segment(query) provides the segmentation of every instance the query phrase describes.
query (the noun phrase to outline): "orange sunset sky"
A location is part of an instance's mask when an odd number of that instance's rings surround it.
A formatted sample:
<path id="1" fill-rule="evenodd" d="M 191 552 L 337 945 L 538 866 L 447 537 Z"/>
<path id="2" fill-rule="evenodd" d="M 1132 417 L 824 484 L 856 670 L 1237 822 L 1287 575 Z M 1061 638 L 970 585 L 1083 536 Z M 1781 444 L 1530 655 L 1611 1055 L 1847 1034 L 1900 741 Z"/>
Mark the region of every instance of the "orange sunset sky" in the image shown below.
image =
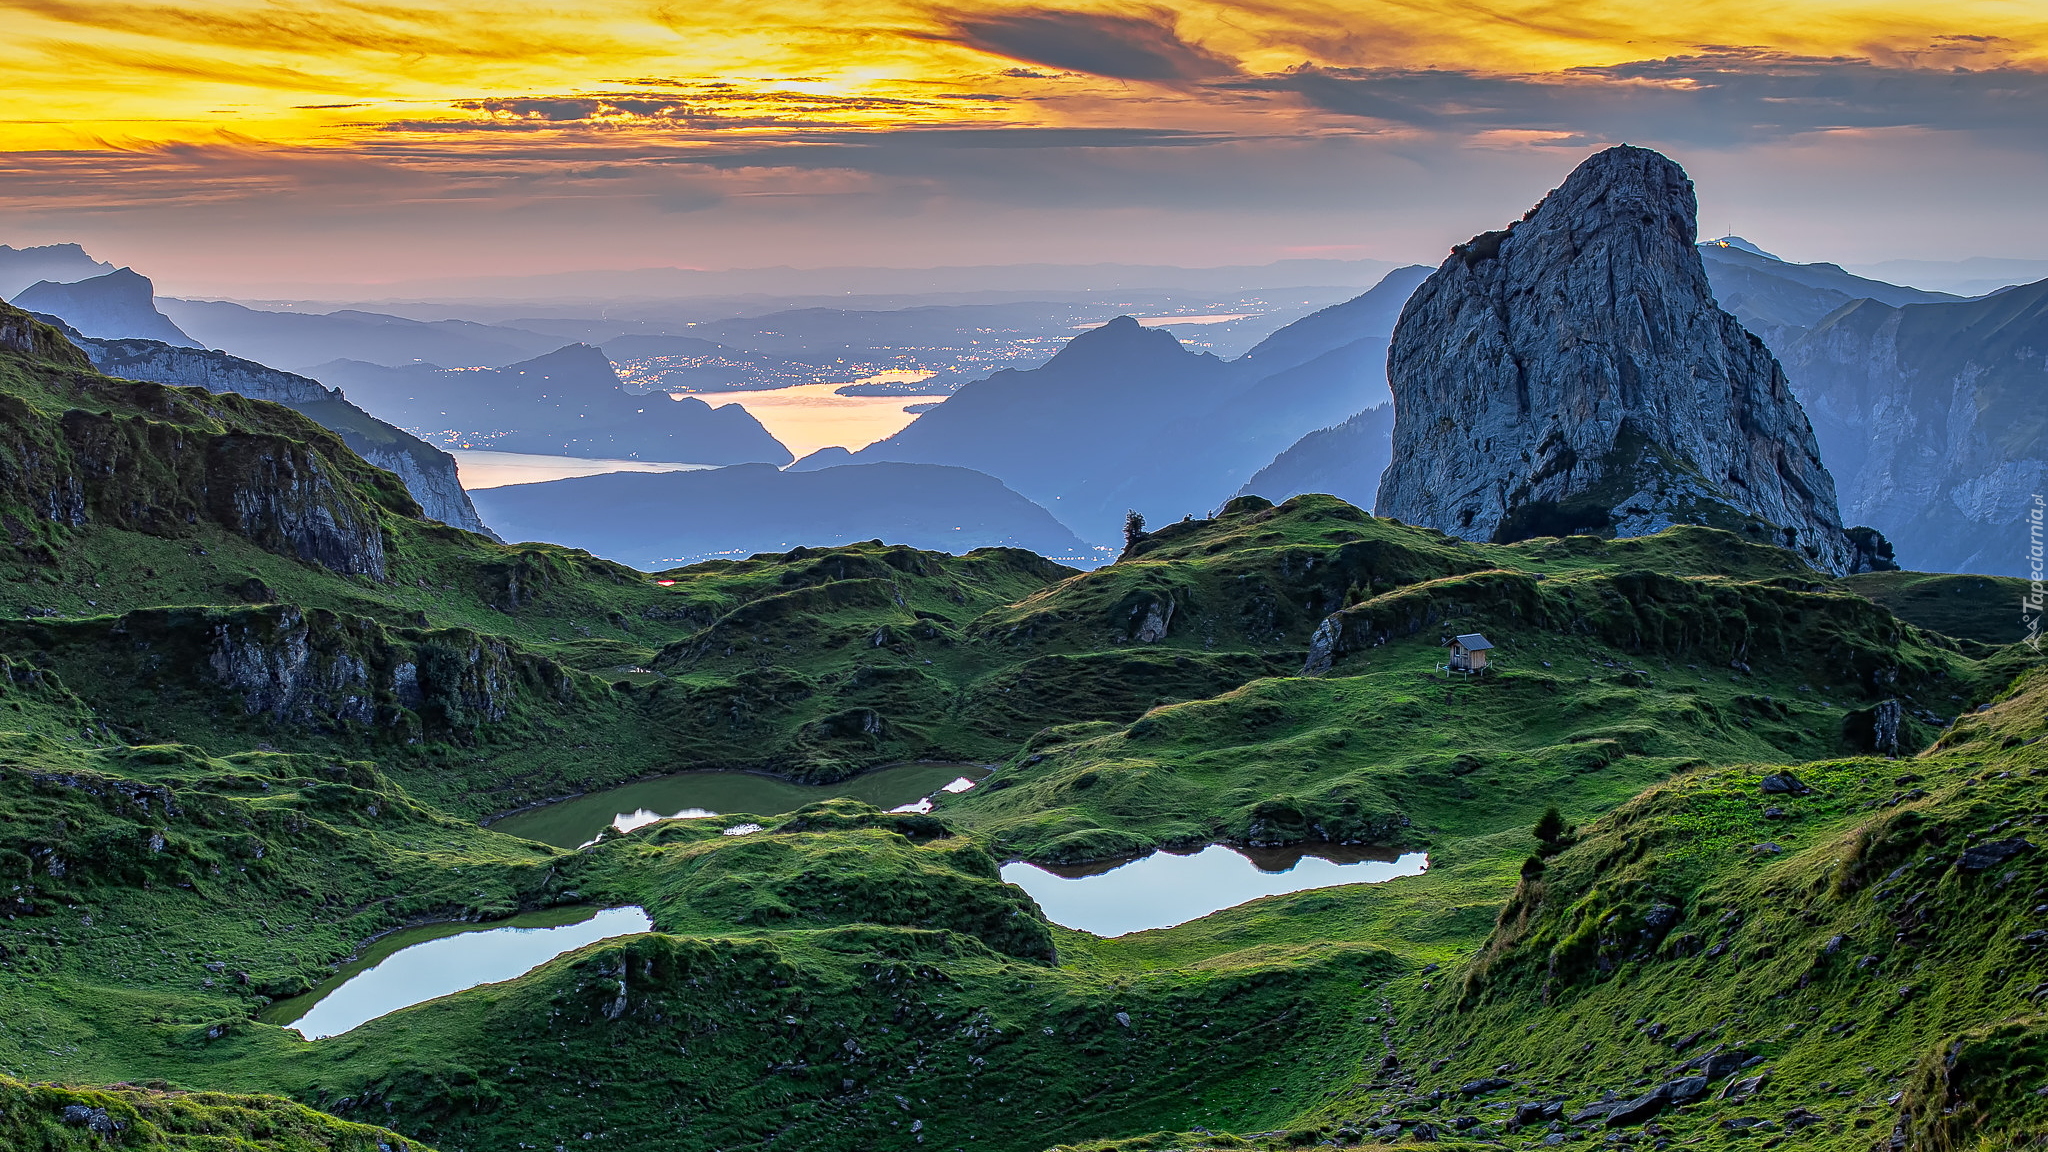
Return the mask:
<path id="1" fill-rule="evenodd" d="M 1320 256 L 1435 260 L 1447 244 L 1519 213 L 1594 146 L 1623 140 L 1664 148 L 1700 182 L 1704 230 L 1735 229 L 1798 260 L 2048 256 L 2035 224 L 2048 161 L 2048 4 L 2037 0 L 1803 0 L 1799 3 L 1303 2 L 1027 5 L 785 0 L 584 3 L 0 0 L 0 70 L 9 112 L 0 123 L 0 244 L 80 241 L 104 257 L 150 270 L 169 291 L 228 292 L 313 284 L 374 284 L 429 276 L 630 267 L 1132 261 L 1202 265 Z"/>

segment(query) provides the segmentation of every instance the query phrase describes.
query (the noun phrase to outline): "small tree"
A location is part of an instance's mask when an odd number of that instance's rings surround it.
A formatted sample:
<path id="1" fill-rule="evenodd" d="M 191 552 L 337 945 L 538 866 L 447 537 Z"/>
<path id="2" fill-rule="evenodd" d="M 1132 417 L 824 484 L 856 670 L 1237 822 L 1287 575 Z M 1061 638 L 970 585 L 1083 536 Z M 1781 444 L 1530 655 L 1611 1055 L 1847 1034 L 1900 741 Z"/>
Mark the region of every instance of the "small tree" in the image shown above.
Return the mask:
<path id="1" fill-rule="evenodd" d="M 1135 510 L 1128 510 L 1124 526 L 1124 555 L 1129 555 L 1134 547 L 1144 538 L 1145 518 Z"/>
<path id="2" fill-rule="evenodd" d="M 1568 830 L 1562 815 L 1555 806 L 1546 809 L 1534 826 L 1534 835 L 1543 846 L 1546 853 L 1553 853 L 1559 850 Z"/>

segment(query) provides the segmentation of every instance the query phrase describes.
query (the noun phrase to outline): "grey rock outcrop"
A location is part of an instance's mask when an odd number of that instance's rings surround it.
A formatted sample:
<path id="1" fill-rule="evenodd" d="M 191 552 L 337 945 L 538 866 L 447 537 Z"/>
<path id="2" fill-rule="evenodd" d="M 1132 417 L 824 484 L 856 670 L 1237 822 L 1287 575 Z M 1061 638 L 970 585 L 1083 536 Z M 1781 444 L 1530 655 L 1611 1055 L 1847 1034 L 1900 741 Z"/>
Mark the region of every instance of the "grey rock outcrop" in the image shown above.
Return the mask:
<path id="1" fill-rule="evenodd" d="M 484 524 L 460 481 L 453 456 L 371 415 L 346 400 L 342 393 L 311 379 L 220 352 L 178 346 L 149 339 L 98 340 L 75 335 L 73 339 L 99 370 L 109 375 L 176 386 L 197 387 L 216 393 L 234 393 L 289 406 L 337 433 L 348 446 L 368 462 L 398 475 L 428 518 L 498 539 Z"/>
<path id="2" fill-rule="evenodd" d="M 1812 429 L 1770 351 L 1716 304 L 1695 246 L 1696 206 L 1692 185 L 1678 165 L 1654 151 L 1620 145 L 1589 158 L 1520 222 L 1459 246 L 1406 304 L 1389 353 L 1389 378 L 1396 404 L 1393 458 L 1378 493 L 1378 513 L 1471 539 L 1501 541 L 1565 534 L 1646 535 L 1680 522 L 1741 530 L 1794 548 L 1817 568 L 1841 574 L 1851 562 L 1830 475 L 1822 465 Z"/>
<path id="3" fill-rule="evenodd" d="M 201 623 L 208 635 L 207 666 L 214 682 L 240 695 L 245 713 L 305 726 L 330 727 L 343 723 L 371 724 L 390 719 L 382 710 L 395 706 L 459 727 L 504 721 L 522 695 L 558 703 L 574 697 L 575 685 L 559 665 L 513 650 L 505 641 L 460 630 L 432 632 L 392 631 L 368 620 L 285 604 L 222 612 Z M 175 628 L 177 623 L 134 613 L 129 630 L 144 637 Z"/>

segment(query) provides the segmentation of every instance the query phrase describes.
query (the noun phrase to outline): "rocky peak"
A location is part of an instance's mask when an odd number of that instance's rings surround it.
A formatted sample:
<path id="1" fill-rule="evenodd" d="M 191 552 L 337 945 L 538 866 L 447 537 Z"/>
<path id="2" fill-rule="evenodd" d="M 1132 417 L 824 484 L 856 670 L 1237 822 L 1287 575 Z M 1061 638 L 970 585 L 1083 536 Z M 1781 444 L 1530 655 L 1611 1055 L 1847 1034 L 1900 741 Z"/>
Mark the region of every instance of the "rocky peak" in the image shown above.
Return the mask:
<path id="1" fill-rule="evenodd" d="M 1839 574 L 1850 562 L 1831 477 L 1822 465 L 1812 429 L 1771 352 L 1716 303 L 1695 244 L 1696 207 L 1692 184 L 1678 165 L 1655 151 L 1621 145 L 1590 157 L 1521 221 L 1458 246 L 1404 307 L 1389 355 L 1389 379 L 1397 407 L 1392 461 L 1378 492 L 1378 512 L 1467 539 L 1505 542 L 1549 534 L 1646 535 L 1678 522 L 1722 526 L 1793 547 L 1817 567 Z"/>
<path id="2" fill-rule="evenodd" d="M 1120 316 L 1072 338 L 1046 365 L 1063 370 L 1089 371 L 1131 364 L 1153 365 L 1177 357 L 1199 355 L 1187 351 L 1172 333 L 1162 328 L 1146 328 L 1131 316 Z"/>
<path id="3" fill-rule="evenodd" d="M 129 268 L 122 268 L 97 277 L 72 283 L 38 282 L 22 292 L 13 301 L 21 308 L 55 315 L 86 336 L 100 339 L 145 338 L 185 347 L 196 347 L 196 343 L 155 307 L 153 281 Z"/>
<path id="4" fill-rule="evenodd" d="M 574 343 L 529 360 L 505 366 L 500 372 L 580 385 L 618 388 L 618 378 L 610 360 L 601 349 L 585 343 Z"/>

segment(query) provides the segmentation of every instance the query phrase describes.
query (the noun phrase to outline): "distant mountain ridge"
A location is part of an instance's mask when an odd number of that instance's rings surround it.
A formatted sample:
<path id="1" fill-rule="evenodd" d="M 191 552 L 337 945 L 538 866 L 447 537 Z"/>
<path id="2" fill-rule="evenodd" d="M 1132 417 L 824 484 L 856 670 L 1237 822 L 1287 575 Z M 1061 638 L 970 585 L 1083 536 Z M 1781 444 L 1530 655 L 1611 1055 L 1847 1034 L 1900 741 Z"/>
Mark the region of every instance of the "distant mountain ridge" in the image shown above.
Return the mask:
<path id="1" fill-rule="evenodd" d="M 1360 297 L 1316 312 L 1277 331 L 1242 357 L 1229 361 L 1186 349 L 1174 335 L 1124 316 L 1074 337 L 1051 361 L 1037 369 L 1003 371 L 970 383 L 898 434 L 852 454 L 856 461 L 891 460 L 959 465 L 987 471 L 1038 502 L 1091 542 L 1116 540 L 1126 510 L 1137 509 L 1155 520 L 1205 512 L 1227 500 L 1246 479 L 1302 435 L 1386 399 L 1383 354 L 1404 299 L 1427 269 L 1397 269 Z"/>
<path id="2" fill-rule="evenodd" d="M 13 302 L 22 309 L 58 316 L 74 329 L 93 339 L 143 338 L 177 346 L 196 347 L 200 344 L 155 307 L 153 282 L 132 269 L 123 267 L 104 275 L 72 283 L 38 282 L 15 296 Z"/>
<path id="3" fill-rule="evenodd" d="M 661 392 L 639 395 L 626 391 L 602 350 L 586 344 L 572 344 L 532 359 L 494 369 L 445 369 L 429 365 L 394 368 L 343 360 L 316 367 L 311 374 L 327 383 L 343 386 L 365 408 L 392 422 L 455 445 L 503 451 L 596 458 L 640 459 L 702 464 L 789 463 L 794 457 L 745 409 L 732 403 L 716 409 L 692 396 L 675 399 Z"/>
<path id="4" fill-rule="evenodd" d="M 1855 301 L 1833 312 L 1782 348 L 1786 368 L 1812 415 L 1821 450 L 1840 481 L 1844 515 L 1883 530 L 1903 563 L 1912 568 L 2023 576 L 2030 575 L 2025 517 L 2030 497 L 2048 490 L 2048 376 L 2042 358 L 2048 347 L 2048 280 L 1977 299 L 1893 307 L 1874 300 Z"/>
<path id="5" fill-rule="evenodd" d="M 676 473 L 613 473 L 481 490 L 474 495 L 479 506 L 509 539 L 537 539 L 574 547 L 639 568 L 656 569 L 718 557 L 733 559 L 802 546 L 828 546 L 872 539 L 958 554 L 984 547 L 1019 547 L 1071 563 L 1092 563 L 1101 558 L 1049 513 L 987 474 L 964 468 L 924 464 L 881 463 L 784 472 L 764 463 Z"/>
<path id="6" fill-rule="evenodd" d="M 1237 495 L 1258 495 L 1278 503 L 1302 494 L 1330 494 L 1355 505 L 1368 506 L 1376 497 L 1382 476 L 1391 459 L 1394 412 L 1391 401 L 1363 410 L 1340 423 L 1305 435 L 1250 478 Z"/>
<path id="7" fill-rule="evenodd" d="M 163 298 L 157 302 L 167 315 L 203 343 L 260 362 L 284 365 L 298 372 L 339 357 L 399 367 L 417 361 L 460 366 L 503 365 L 558 347 L 560 340 L 515 328 L 455 320 L 421 321 L 357 310 L 322 313 L 261 310 L 230 302 Z"/>
<path id="8" fill-rule="evenodd" d="M 976 291 L 989 289 L 1036 290 L 1281 287 L 1299 285 L 1351 285 L 1367 287 L 1397 265 L 1389 261 L 1300 258 L 1260 264 L 1192 268 L 1164 265 L 1101 264 L 1081 265 L 1035 263 L 911 268 L 860 266 L 801 268 L 785 266 L 713 270 L 666 267 L 565 272 L 520 276 L 478 276 L 417 279 L 370 286 L 312 282 L 272 285 L 270 295 L 333 299 L 426 300 L 440 298 L 557 299 L 566 297 L 613 300 L 656 297 L 735 296 L 756 293 L 822 295 Z"/>
<path id="9" fill-rule="evenodd" d="M 77 243 L 64 243 L 16 249 L 7 245 L 0 245 L 0 298 L 10 299 L 25 288 L 42 281 L 69 283 L 92 278 L 114 271 L 113 264 L 93 258 Z"/>
<path id="10" fill-rule="evenodd" d="M 1808 328 L 1830 312 L 1856 299 L 1873 299 L 1894 306 L 1959 300 L 1963 297 L 1891 284 L 1858 276 L 1830 263 L 1793 264 L 1761 252 L 1737 238 L 1723 238 L 1698 245 L 1719 304 L 1742 319 L 1745 325 L 1776 348 L 1793 330 Z"/>

